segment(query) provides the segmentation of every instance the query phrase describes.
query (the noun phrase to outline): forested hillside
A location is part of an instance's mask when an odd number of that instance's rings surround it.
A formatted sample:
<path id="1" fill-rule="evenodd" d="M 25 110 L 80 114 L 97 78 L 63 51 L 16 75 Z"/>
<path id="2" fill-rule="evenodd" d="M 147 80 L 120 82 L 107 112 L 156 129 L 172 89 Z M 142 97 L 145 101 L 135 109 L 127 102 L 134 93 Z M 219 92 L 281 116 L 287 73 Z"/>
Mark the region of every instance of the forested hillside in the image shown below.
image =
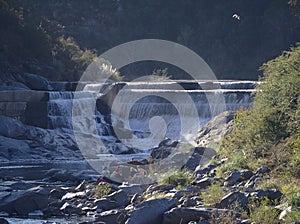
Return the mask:
<path id="1" fill-rule="evenodd" d="M 62 1 L 56 0 L 51 1 L 21 0 L 0 0 L 0 50 L 1 74 L 9 74 L 13 72 L 30 72 L 39 74 L 54 80 L 77 80 L 93 57 L 121 43 L 138 39 L 152 38 L 163 39 L 177 42 L 190 48 L 200 55 L 211 67 L 219 79 L 256 79 L 260 75 L 258 68 L 264 62 L 279 55 L 293 44 L 300 40 L 300 20 L 295 15 L 299 7 L 298 1 L 276 0 L 231 1 L 179 0 L 145 0 L 141 1 L 137 0 Z M 151 73 L 155 68 L 163 68 L 169 65 L 154 63 L 139 63 L 121 70 L 121 72 L 125 79 L 129 80 L 143 74 Z M 170 67 L 168 71 L 176 78 L 183 78 L 183 73 Z M 56 53 L 54 58 L 51 53 L 53 49 Z M 232 17 L 235 13 L 239 17 Z"/>

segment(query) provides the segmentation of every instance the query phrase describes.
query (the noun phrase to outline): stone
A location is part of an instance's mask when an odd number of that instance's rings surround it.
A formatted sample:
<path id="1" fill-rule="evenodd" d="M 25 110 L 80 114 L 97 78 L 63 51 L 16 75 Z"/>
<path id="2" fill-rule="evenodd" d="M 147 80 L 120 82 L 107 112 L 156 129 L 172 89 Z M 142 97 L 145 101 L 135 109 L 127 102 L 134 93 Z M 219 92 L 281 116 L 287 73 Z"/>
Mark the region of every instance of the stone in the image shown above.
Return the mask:
<path id="1" fill-rule="evenodd" d="M 200 221 L 200 219 L 210 219 L 211 215 L 211 211 L 208 210 L 203 208 L 190 208 L 182 207 L 180 208 L 174 208 L 169 211 L 165 212 L 163 218 L 163 224 L 172 224 L 177 223 L 186 224 L 190 222 L 191 221 Z"/>
<path id="2" fill-rule="evenodd" d="M 255 174 L 250 170 L 242 170 L 240 171 L 241 175 L 239 181 L 243 181 L 248 180 Z"/>
<path id="3" fill-rule="evenodd" d="M 103 222 L 108 224 L 112 223 L 118 223 L 122 224 L 126 222 L 127 216 L 125 212 L 121 210 L 119 210 L 113 209 L 115 210 L 111 210 L 103 212 L 102 212 L 97 216 L 95 221 L 98 222 Z"/>
<path id="4" fill-rule="evenodd" d="M 202 176 L 206 174 L 211 172 L 211 171 L 217 167 L 215 164 L 210 164 L 204 167 L 201 165 L 197 166 L 194 172 L 195 176 L 199 175 Z"/>
<path id="5" fill-rule="evenodd" d="M 95 206 L 97 206 L 97 210 L 105 211 L 115 209 L 120 207 L 121 205 L 118 203 L 114 201 L 104 198 L 100 199 L 98 199 L 94 201 Z"/>
<path id="6" fill-rule="evenodd" d="M 192 182 L 192 185 L 194 185 L 198 187 L 203 189 L 206 188 L 212 184 L 212 182 L 211 178 L 205 177 L 207 178 L 200 179 L 202 180 Z"/>
<path id="7" fill-rule="evenodd" d="M 202 156 L 197 153 L 193 153 L 189 159 L 188 159 L 186 163 L 183 167 L 185 169 L 192 171 L 194 171 L 196 168 L 201 162 Z"/>
<path id="8" fill-rule="evenodd" d="M 123 190 L 125 192 L 130 195 L 132 195 L 136 194 L 141 195 L 148 187 L 148 185 L 141 185 L 137 184 L 134 184 L 130 185 L 123 185 L 119 186 L 119 189 Z"/>
<path id="9" fill-rule="evenodd" d="M 155 199 L 148 201 L 146 201 L 135 207 L 134 211 L 129 212 L 129 217 L 127 221 L 126 220 L 126 224 L 136 224 L 138 219 L 139 224 L 161 224 L 163 220 L 163 213 L 176 206 L 178 202 L 178 200 L 174 199 L 160 198 L 162 199 Z"/>
<path id="10" fill-rule="evenodd" d="M 38 75 L 27 73 L 22 74 L 24 75 L 18 75 L 20 76 L 16 77 L 17 81 L 24 83 L 27 86 L 31 89 L 34 90 L 47 90 L 45 91 L 51 90 L 53 89 L 49 83 L 49 81 L 45 78 Z"/>
<path id="11" fill-rule="evenodd" d="M 60 209 L 60 211 L 61 211 L 66 214 L 75 214 L 82 215 L 83 213 L 83 211 L 79 208 L 72 204 L 67 202 L 65 202 Z"/>
<path id="12" fill-rule="evenodd" d="M 266 197 L 270 200 L 272 201 L 279 200 L 280 200 L 281 196 L 283 195 L 281 191 L 277 189 L 270 189 L 266 190 L 259 190 L 255 192 L 252 192 L 250 195 L 250 196 L 256 198 L 254 199 L 258 199 Z"/>
<path id="13" fill-rule="evenodd" d="M 231 209 L 236 207 L 234 206 L 238 206 L 240 208 L 244 210 L 247 210 L 247 206 L 249 201 L 248 202 L 248 198 L 245 193 L 240 192 L 236 191 L 238 192 L 234 192 L 230 193 L 223 197 L 219 203 L 218 202 L 216 207 L 222 209 Z"/>
<path id="14" fill-rule="evenodd" d="M 248 188 L 255 188 L 255 187 L 257 184 L 258 183 L 263 181 L 263 178 L 259 176 L 255 175 L 254 175 L 246 182 L 245 187 Z"/>
<path id="15" fill-rule="evenodd" d="M 86 180 L 84 180 L 74 189 L 77 191 L 84 191 L 86 188 L 86 184 L 87 184 Z"/>
<path id="16" fill-rule="evenodd" d="M 268 166 L 264 165 L 260 167 L 256 170 L 255 174 L 261 174 L 262 175 L 266 173 L 270 172 L 270 170 Z"/>
<path id="17" fill-rule="evenodd" d="M 112 201 L 114 201 L 121 205 L 127 205 L 129 202 L 130 201 L 130 197 L 128 193 L 123 190 L 119 190 L 117 191 L 112 193 L 105 197 L 108 199 Z"/>
<path id="18" fill-rule="evenodd" d="M 240 180 L 241 176 L 241 172 L 239 171 L 234 171 L 225 179 L 224 186 L 232 186 L 238 182 Z"/>
<path id="19" fill-rule="evenodd" d="M 0 199 L 0 211 L 4 211 L 10 214 L 15 213 L 18 215 L 25 216 L 29 215 L 27 214 L 36 210 L 42 210 L 46 208 L 48 204 L 48 198 L 49 190 L 40 186 L 37 187 L 28 189 L 29 190 L 19 190 L 21 191 L 14 192 L 10 195 Z"/>
<path id="20" fill-rule="evenodd" d="M 35 211 L 28 213 L 28 217 L 33 218 L 41 217 L 45 214 L 43 212 L 39 210 L 35 210 Z"/>
<path id="21" fill-rule="evenodd" d="M 84 192 L 78 192 L 74 193 L 68 192 L 70 193 L 67 193 L 63 196 L 61 200 L 69 200 L 75 198 L 82 198 L 86 197 L 86 193 Z"/>

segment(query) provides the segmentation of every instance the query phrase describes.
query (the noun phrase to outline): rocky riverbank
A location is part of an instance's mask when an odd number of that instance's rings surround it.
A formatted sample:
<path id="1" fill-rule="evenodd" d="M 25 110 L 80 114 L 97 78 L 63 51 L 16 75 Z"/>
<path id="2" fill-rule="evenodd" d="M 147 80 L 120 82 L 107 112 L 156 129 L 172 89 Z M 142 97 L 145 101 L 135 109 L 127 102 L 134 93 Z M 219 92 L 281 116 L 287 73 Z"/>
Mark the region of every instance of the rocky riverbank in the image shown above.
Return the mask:
<path id="1" fill-rule="evenodd" d="M 283 220 L 291 208 L 287 208 L 280 202 L 284 194 L 276 188 L 262 189 L 260 183 L 267 181 L 271 181 L 268 174 L 270 170 L 268 166 L 263 166 L 256 170 L 234 170 L 227 172 L 225 176 L 218 176 L 215 171 L 219 167 L 227 163 L 230 159 L 219 159 L 217 155 L 212 155 L 214 159 L 205 165 L 200 164 L 203 153 L 204 147 L 195 147 L 192 158 L 183 166 L 192 176 L 178 178 L 174 177 L 151 184 L 127 184 L 117 185 L 109 180 L 88 172 L 82 175 L 59 169 L 51 169 L 44 172 L 44 178 L 30 181 L 13 177 L 2 179 L 0 209 L 2 217 L 10 217 L 37 218 L 48 223 L 57 223 L 48 219 L 59 218 L 69 223 L 110 223 L 168 224 L 181 223 L 191 224 L 220 223 L 250 223 L 249 214 L 252 203 L 259 203 L 268 200 L 269 207 L 276 210 L 279 219 Z M 213 136 L 219 127 L 221 131 L 217 135 L 226 133 L 231 128 L 233 116 L 231 112 L 225 112 L 206 125 L 199 133 L 197 140 L 202 143 L 209 136 Z M 162 155 L 167 156 L 168 152 L 167 145 L 171 151 L 177 144 L 165 144 L 161 149 L 162 154 L 156 153 L 156 159 L 160 159 Z"/>

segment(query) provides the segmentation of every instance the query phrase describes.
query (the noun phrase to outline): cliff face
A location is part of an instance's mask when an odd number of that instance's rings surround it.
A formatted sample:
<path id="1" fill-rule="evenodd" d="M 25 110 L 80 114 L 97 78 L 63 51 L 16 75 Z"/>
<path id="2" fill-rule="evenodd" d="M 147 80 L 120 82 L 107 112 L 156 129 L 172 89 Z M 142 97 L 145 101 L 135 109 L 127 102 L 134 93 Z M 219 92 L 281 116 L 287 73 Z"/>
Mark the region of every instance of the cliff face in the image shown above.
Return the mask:
<path id="1" fill-rule="evenodd" d="M 8 6 L 18 11 L 18 23 L 12 24 L 15 30 L 10 27 L 0 27 L 5 31 L 9 30 L 13 38 L 6 37 L 4 41 L 6 48 L 17 44 L 21 47 L 14 52 L 22 55 L 23 71 L 43 73 L 53 79 L 68 79 L 73 80 L 78 78 L 78 71 L 70 71 L 70 67 L 77 66 L 68 64 L 71 59 L 70 55 L 59 51 L 60 60 L 54 65 L 51 55 L 51 48 L 59 48 L 58 38 L 62 36 L 74 38 L 74 43 L 78 44 L 82 49 L 94 49 L 101 53 L 112 47 L 125 42 L 138 39 L 151 38 L 164 39 L 174 41 L 189 47 L 201 56 L 211 67 L 219 79 L 257 79 L 259 74 L 258 69 L 262 63 L 278 55 L 292 44 L 300 40 L 300 20 L 291 14 L 287 1 L 283 0 L 270 1 L 266 0 L 256 0 L 247 2 L 235 0 L 229 1 L 185 1 L 181 0 L 165 1 L 156 0 L 134 1 L 123 0 L 119 1 L 50 1 L 42 2 L 31 0 L 24 1 L 16 0 Z M 162 68 L 169 65 L 158 63 L 138 63 L 133 66 L 128 66 L 121 71 L 127 80 L 134 78 L 138 75 L 151 73 L 156 68 Z M 169 72 L 175 74 L 175 78 L 182 78 L 183 72 L 169 66 Z M 29 35 L 25 32 L 29 27 L 36 31 Z M 5 53 L 1 58 L 7 59 Z M 15 58 L 13 52 L 10 58 Z M 63 74 L 59 78 L 58 73 Z M 69 59 L 64 61 L 63 57 Z M 6 39 L 11 39 L 12 43 Z M 14 60 L 10 59 L 9 63 Z"/>

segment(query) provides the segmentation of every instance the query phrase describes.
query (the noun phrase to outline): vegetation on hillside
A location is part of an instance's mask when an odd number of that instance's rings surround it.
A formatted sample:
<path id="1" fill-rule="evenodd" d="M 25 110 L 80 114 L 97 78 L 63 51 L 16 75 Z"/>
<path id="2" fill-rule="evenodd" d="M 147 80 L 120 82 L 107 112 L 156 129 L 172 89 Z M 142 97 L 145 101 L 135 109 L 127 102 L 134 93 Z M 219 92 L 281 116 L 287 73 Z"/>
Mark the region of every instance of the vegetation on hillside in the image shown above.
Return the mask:
<path id="1" fill-rule="evenodd" d="M 212 1 L 182 0 L 163 1 L 159 0 L 129 1 L 125 0 L 117 1 L 100 0 L 96 1 L 59 1 L 13 0 L 15 1 L 1 0 L 0 5 L 1 24 L 0 29 L 1 34 L 0 41 L 1 50 L 0 55 L 1 62 L 8 66 L 0 66 L 3 72 L 11 72 L 12 67 L 21 72 L 30 72 L 39 74 L 54 80 L 77 80 L 86 65 L 97 52 L 101 54 L 112 47 L 132 40 L 153 38 L 169 40 L 182 44 L 190 48 L 200 55 L 211 67 L 219 79 L 257 79 L 259 66 L 265 61 L 278 55 L 292 43 L 300 40 L 296 38 L 300 35 L 300 20 L 292 14 L 290 8 L 296 15 L 299 1 L 293 0 L 258 0 L 246 2 L 237 0 L 216 2 Z M 126 80 L 131 80 L 141 75 L 148 75 L 154 70 L 168 67 L 172 78 L 188 78 L 185 73 L 167 64 L 142 62 L 128 66 L 120 71 Z M 56 62 L 53 64 L 52 50 L 57 50 Z M 240 15 L 240 20 L 233 18 L 234 13 Z M 69 52 L 70 48 L 78 52 L 74 54 Z"/>
<path id="2" fill-rule="evenodd" d="M 285 202 L 290 206 L 300 206 L 300 187 L 300 87 L 300 46 L 298 43 L 296 47 L 292 47 L 290 51 L 286 51 L 280 56 L 264 64 L 261 68 L 264 73 L 261 83 L 257 86 L 252 110 L 241 110 L 236 114 L 233 131 L 227 135 L 220 152 L 222 156 L 230 157 L 231 161 L 220 168 L 221 172 L 234 169 L 250 168 L 255 169 L 262 165 L 266 165 L 271 168 L 270 176 L 273 183 L 262 183 L 262 187 L 275 186 L 281 190 L 285 195 Z M 299 211 L 297 214 L 293 213 L 296 217 L 300 217 Z M 256 209 L 266 209 L 266 204 L 265 207 L 260 207 Z M 256 222 L 258 217 L 255 218 Z"/>

